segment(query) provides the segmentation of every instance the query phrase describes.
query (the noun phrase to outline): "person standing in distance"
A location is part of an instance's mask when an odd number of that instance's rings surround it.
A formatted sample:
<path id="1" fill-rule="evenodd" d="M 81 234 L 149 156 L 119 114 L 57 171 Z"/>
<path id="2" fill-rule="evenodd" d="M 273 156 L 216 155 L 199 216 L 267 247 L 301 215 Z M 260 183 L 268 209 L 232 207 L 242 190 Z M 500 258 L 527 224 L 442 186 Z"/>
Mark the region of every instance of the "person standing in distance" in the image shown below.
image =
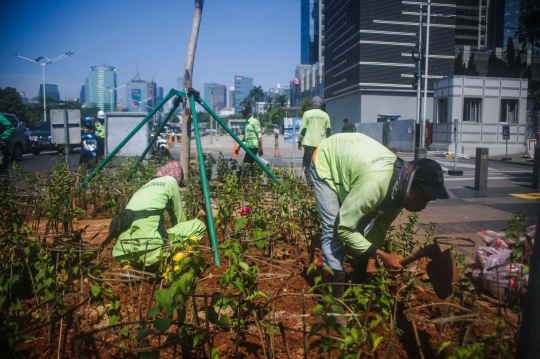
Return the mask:
<path id="1" fill-rule="evenodd" d="M 105 127 L 104 123 L 105 119 L 105 112 L 100 110 L 97 115 L 97 118 L 94 123 L 96 137 L 101 156 L 105 156 Z"/>
<path id="2" fill-rule="evenodd" d="M 352 133 L 356 132 L 356 129 L 354 125 L 349 123 L 348 120 L 348 118 L 346 118 L 343 120 L 344 124 L 342 129 L 342 133 Z"/>
<path id="3" fill-rule="evenodd" d="M 251 106 L 242 106 L 242 112 L 243 118 L 246 119 L 244 130 L 244 137 L 242 141 L 250 150 L 254 155 L 258 154 L 259 156 L 263 156 L 262 141 L 262 134 L 259 121 L 252 116 L 252 110 Z M 253 164 L 254 160 L 250 153 L 246 152 L 246 153 L 242 163 Z M 238 155 L 241 147 L 238 147 L 235 152 L 236 155 Z"/>
<path id="4" fill-rule="evenodd" d="M 321 109 L 323 102 L 319 95 L 312 98 L 312 105 L 313 109 L 305 112 L 302 119 L 298 141 L 298 149 L 301 150 L 304 146 L 303 166 L 306 179 L 310 178 L 311 172 L 310 167 L 311 163 L 311 159 L 315 150 L 323 140 L 331 136 L 330 120 L 328 114 Z"/>

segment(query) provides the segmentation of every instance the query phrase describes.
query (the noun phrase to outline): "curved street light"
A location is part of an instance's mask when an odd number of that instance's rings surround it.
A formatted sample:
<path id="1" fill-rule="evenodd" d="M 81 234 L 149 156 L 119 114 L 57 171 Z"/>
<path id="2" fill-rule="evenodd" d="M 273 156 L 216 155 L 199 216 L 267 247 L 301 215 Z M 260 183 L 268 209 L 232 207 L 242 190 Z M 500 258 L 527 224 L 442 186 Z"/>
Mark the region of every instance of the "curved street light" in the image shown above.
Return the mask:
<path id="1" fill-rule="evenodd" d="M 43 96 L 44 122 L 47 120 L 46 111 L 46 101 L 45 78 L 45 66 L 53 63 L 68 57 L 74 54 L 74 53 L 70 51 L 66 53 L 51 59 L 41 56 L 33 60 L 14 53 L 15 56 L 26 60 L 35 63 L 42 65 L 43 86 L 42 88 Z"/>

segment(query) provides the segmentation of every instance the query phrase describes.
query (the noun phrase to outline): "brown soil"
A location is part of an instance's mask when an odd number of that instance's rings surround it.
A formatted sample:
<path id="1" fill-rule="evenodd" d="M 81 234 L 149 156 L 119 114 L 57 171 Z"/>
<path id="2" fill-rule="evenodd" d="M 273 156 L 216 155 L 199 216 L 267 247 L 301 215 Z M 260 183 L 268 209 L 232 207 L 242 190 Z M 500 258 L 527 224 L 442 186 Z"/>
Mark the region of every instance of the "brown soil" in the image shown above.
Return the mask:
<path id="1" fill-rule="evenodd" d="M 301 332 L 305 326 L 307 330 L 320 319 L 312 316 L 302 317 L 302 314 L 310 314 L 317 303 L 308 295 L 311 281 L 304 273 L 309 263 L 308 249 L 305 244 L 298 253 L 296 246 L 277 240 L 273 253 L 279 253 L 281 262 L 272 262 L 266 259 L 247 258 L 250 265 L 257 264 L 261 269 L 259 289 L 266 293 L 270 299 L 278 297 L 269 306 L 266 299 L 260 298 L 255 301 L 257 322 L 251 312 L 247 317 L 246 329 L 238 338 L 238 348 L 236 348 L 237 336 L 233 329 L 226 331 L 209 324 L 211 334 L 205 346 L 206 354 L 209 358 L 211 345 L 219 349 L 220 358 L 234 358 L 237 350 L 237 358 L 256 359 L 266 358 L 269 343 L 273 343 L 276 358 L 287 358 L 287 348 L 291 358 L 314 358 L 317 354 L 315 349 L 304 355 L 304 345 L 318 338 Z M 397 326 L 402 332 L 401 336 L 394 333 L 390 341 L 389 330 L 379 327 L 379 333 L 384 339 L 374 353 L 369 344 L 364 344 L 362 358 L 420 358 L 412 323 L 405 314 L 405 310 L 423 305 L 442 302 L 435 295 L 428 282 L 424 282 L 414 287 L 405 300 L 402 294 L 397 306 Z M 92 357 L 94 353 L 89 341 L 78 342 L 78 350 L 72 338 L 78 333 L 85 333 L 108 326 L 108 319 L 98 316 L 103 307 L 87 303 L 77 310 L 77 325 L 62 320 L 62 336 L 65 340 L 64 358 Z M 135 321 L 145 317 L 148 309 L 156 305 L 151 283 L 134 284 L 109 282 L 105 281 L 103 285 L 110 288 L 122 303 L 122 322 Z M 203 294 L 220 291 L 234 295 L 233 291 L 224 288 L 217 282 L 228 266 L 227 260 L 222 256 L 222 266 L 214 266 L 210 251 L 203 254 L 207 264 L 198 283 L 201 288 L 196 294 L 197 313 L 193 311 L 187 314 L 188 322 L 195 321 L 195 315 L 202 328 L 206 326 Z M 455 342 L 459 326 L 442 326 L 431 323 L 417 322 L 417 330 L 425 358 L 444 358 L 449 350 L 438 354 L 437 350 L 442 343 L 449 340 Z M 49 342 L 46 327 L 33 332 L 35 339 L 22 342 L 17 348 L 29 358 L 49 358 L 58 356 L 60 331 L 60 321 L 53 325 L 53 335 Z M 497 303 L 477 299 L 475 307 L 480 316 L 472 325 L 468 342 L 472 342 L 484 334 L 493 332 L 494 328 L 488 321 L 494 317 Z M 102 244 L 107 236 L 110 219 L 80 220 L 75 228 L 87 228 L 82 240 L 95 245 Z M 105 267 L 110 271 L 120 271 L 119 264 L 110 256 L 114 242 L 105 244 L 98 258 L 93 258 L 92 263 Z M 130 357 L 121 350 L 97 343 L 97 350 L 102 358 L 122 358 Z M 428 320 L 448 316 L 441 307 L 428 307 L 418 311 L 416 315 Z M 278 318 L 285 329 L 286 344 L 277 330 L 267 330 L 261 325 L 265 320 Z M 96 283 L 86 276 L 74 280 L 74 288 L 80 288 L 80 293 L 90 293 L 90 287 Z M 101 333 L 98 337 L 118 345 L 125 340 L 120 335 Z M 161 358 L 178 357 L 188 357 L 180 354 L 180 345 L 175 353 L 171 348 L 161 350 Z M 28 299 L 23 303 L 26 309 L 36 304 L 35 299 Z M 254 258 L 265 254 L 253 247 L 250 253 Z M 153 290 L 161 289 L 162 284 L 159 276 Z M 155 338 L 150 340 L 149 345 L 158 345 L 159 341 Z M 196 357 L 204 357 L 203 352 L 191 353 Z M 390 291 L 395 294 L 397 289 L 393 287 Z M 202 243 L 209 243 L 206 237 Z M 320 257 L 320 253 L 316 253 L 315 258 Z M 225 313 L 231 316 L 235 313 Z"/>

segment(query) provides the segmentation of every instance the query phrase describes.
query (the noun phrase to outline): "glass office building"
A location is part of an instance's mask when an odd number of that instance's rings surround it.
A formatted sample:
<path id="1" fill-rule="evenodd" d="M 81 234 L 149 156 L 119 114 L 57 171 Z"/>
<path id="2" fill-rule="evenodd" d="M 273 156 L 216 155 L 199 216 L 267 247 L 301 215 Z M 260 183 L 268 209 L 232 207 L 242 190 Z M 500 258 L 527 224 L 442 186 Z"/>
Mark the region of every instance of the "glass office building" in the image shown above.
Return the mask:
<path id="1" fill-rule="evenodd" d="M 242 76 L 236 75 L 234 83 L 235 83 L 234 107 L 236 114 L 242 109 L 240 103 L 249 96 L 249 94 L 253 87 L 253 78 Z"/>
<path id="2" fill-rule="evenodd" d="M 58 85 L 54 84 L 45 84 L 45 96 L 48 98 L 56 99 L 60 99 L 60 94 L 58 89 Z M 40 84 L 39 95 L 39 96 L 43 96 L 43 84 Z"/>
<path id="3" fill-rule="evenodd" d="M 97 107 L 104 111 L 112 111 L 116 105 L 117 95 L 115 88 L 117 87 L 116 71 L 114 67 L 104 65 L 102 66 L 94 66 L 90 68 L 87 90 L 88 92 L 88 96 L 87 100 L 90 107 Z"/>
<path id="4" fill-rule="evenodd" d="M 212 109 L 216 113 L 223 108 L 226 107 L 226 102 L 227 98 L 226 93 L 226 86 L 224 85 L 213 83 L 204 83 L 204 100 Z"/>
<path id="5" fill-rule="evenodd" d="M 321 60 L 324 56 L 324 0 L 301 0 L 301 64 L 313 64 Z"/>

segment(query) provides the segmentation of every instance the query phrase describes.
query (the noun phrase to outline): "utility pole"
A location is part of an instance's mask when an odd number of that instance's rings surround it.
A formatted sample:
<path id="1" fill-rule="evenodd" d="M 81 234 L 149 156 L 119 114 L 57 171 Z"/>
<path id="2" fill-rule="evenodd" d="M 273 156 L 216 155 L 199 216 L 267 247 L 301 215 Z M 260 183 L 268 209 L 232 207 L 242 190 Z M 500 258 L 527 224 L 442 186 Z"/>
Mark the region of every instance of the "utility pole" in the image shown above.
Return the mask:
<path id="1" fill-rule="evenodd" d="M 188 89 L 192 87 L 192 78 L 195 54 L 201 19 L 203 10 L 204 0 L 195 0 L 195 8 L 189 42 L 188 45 L 186 57 L 183 88 L 187 94 Z M 182 125 L 181 161 L 181 165 L 183 169 L 185 178 L 188 178 L 190 168 L 189 164 L 190 158 L 191 123 L 190 118 L 192 111 L 196 111 L 196 108 L 187 108 L 187 105 L 184 111 Z"/>
<path id="2" fill-rule="evenodd" d="M 418 46 L 418 59 L 413 58 L 413 60 L 417 62 L 417 76 L 416 83 L 417 95 L 416 118 L 416 124 L 420 125 L 421 117 L 421 97 L 422 99 L 421 88 L 422 58 L 423 57 L 422 52 L 422 41 L 423 13 L 422 15 L 423 7 L 423 3 L 420 4 L 419 19 Z"/>
<path id="3" fill-rule="evenodd" d="M 431 3 L 430 0 L 427 4 L 427 13 L 426 22 L 427 26 L 426 33 L 425 59 L 424 72 L 425 70 L 424 87 L 424 93 L 422 117 L 422 120 L 420 124 L 420 131 L 419 148 L 425 148 L 425 131 L 426 121 L 427 103 L 428 95 L 427 97 L 428 81 L 429 55 L 429 46 L 430 24 L 430 17 Z M 418 77 L 421 77 L 420 73 Z"/>

